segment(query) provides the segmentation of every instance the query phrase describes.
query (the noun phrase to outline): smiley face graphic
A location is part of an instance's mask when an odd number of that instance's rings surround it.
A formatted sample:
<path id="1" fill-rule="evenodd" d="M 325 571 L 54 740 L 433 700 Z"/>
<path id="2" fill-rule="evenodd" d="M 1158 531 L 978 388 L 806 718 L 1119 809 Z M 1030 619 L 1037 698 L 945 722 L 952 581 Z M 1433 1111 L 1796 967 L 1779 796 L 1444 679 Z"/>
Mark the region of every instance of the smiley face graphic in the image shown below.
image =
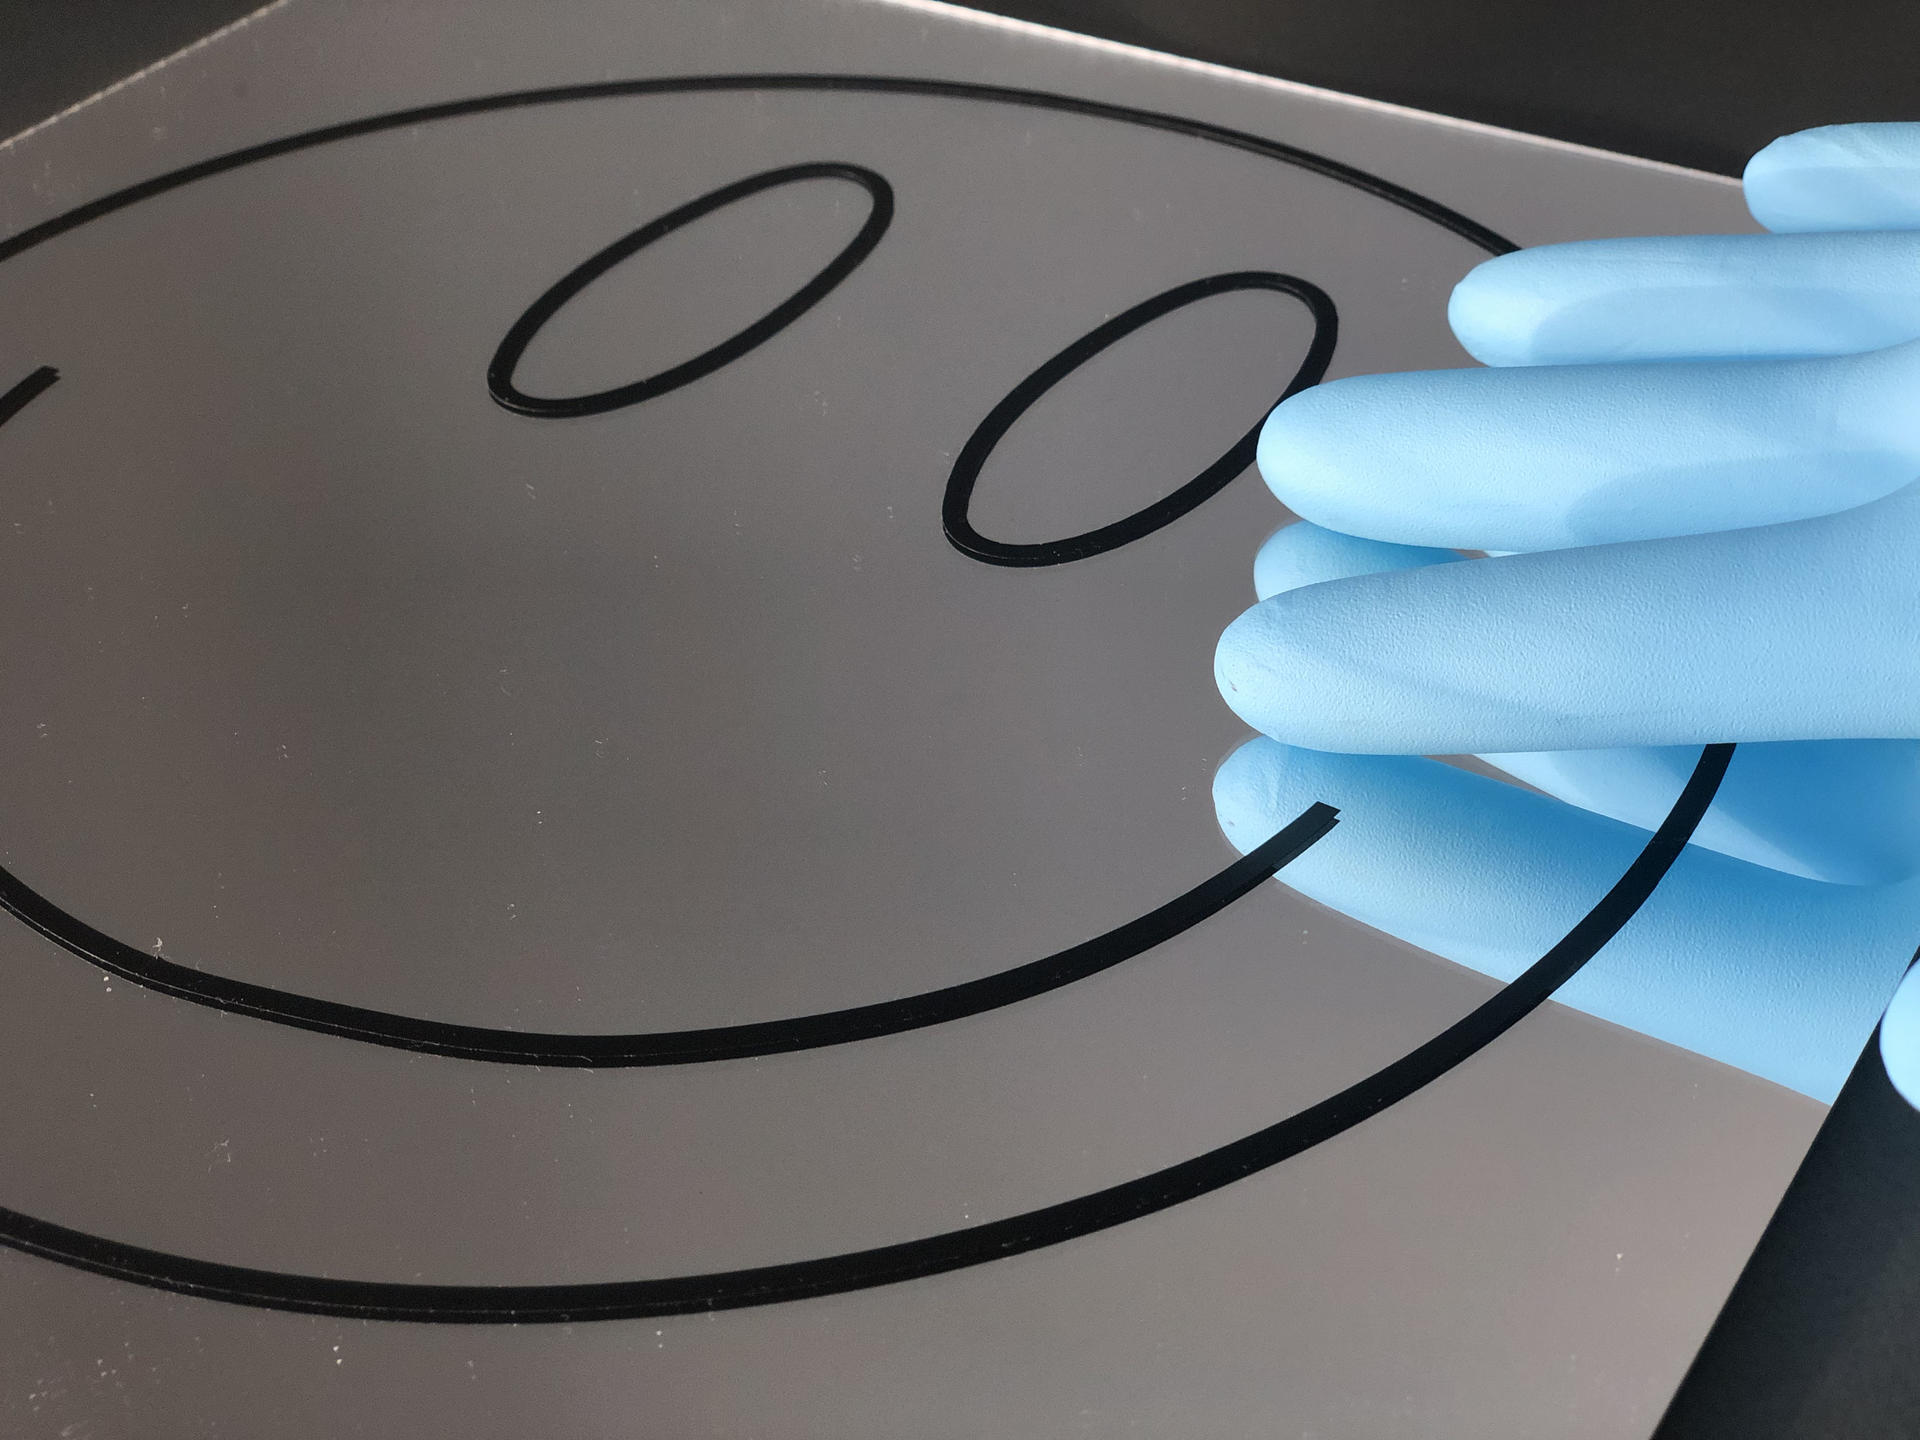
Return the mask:
<path id="1" fill-rule="evenodd" d="M 1316 805 L 1246 858 L 1223 867 L 1204 779 L 1232 738 L 1204 676 L 1212 636 L 1243 601 L 1232 565 L 1271 518 L 1239 485 L 1273 403 L 1330 371 L 1406 364 L 1447 283 L 1505 240 L 1412 191 L 1288 145 L 1167 115 L 1039 92 L 890 76 L 759 75 L 614 82 L 473 98 L 302 133 L 151 179 L 0 242 L 8 357 L 24 357 L 0 407 L 13 499 L 0 902 L 49 952 L 237 1025 L 308 1032 L 315 1045 L 535 1070 L 691 1066 L 884 1042 L 1060 993 L 1168 944 L 1246 896 L 1335 823 Z M 1231 1183 L 1336 1135 L 1451 1069 L 1545 1000 L 1649 895 L 1710 799 L 1726 754 L 1712 751 L 1635 869 L 1532 970 L 1432 1041 L 1281 1121 L 1122 1181 L 908 1240 L 641 1280 L 431 1285 L 217 1261 L 0 1211 L 0 1239 L 20 1249 L 152 1286 L 272 1307 L 374 1318 L 518 1322 L 668 1314 L 800 1299 L 974 1265 L 1121 1224 Z M 1363 224 L 1395 283 L 1339 288 Z M 1154 187 L 1114 183 L 1151 159 Z"/>

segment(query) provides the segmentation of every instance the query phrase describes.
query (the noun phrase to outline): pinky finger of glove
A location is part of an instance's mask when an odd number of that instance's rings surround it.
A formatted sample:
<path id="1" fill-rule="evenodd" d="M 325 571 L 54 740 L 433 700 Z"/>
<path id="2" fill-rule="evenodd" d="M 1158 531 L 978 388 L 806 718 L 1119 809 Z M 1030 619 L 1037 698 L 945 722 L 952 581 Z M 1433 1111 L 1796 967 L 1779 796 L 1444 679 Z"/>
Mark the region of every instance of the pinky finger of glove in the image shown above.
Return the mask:
<path id="1" fill-rule="evenodd" d="M 1645 832 L 1421 757 L 1349 757 L 1298 750 L 1261 738 L 1234 752 L 1215 775 L 1214 800 L 1223 832 L 1242 851 L 1252 849 L 1315 799 L 1340 808 L 1341 824 L 1278 877 L 1289 887 L 1363 923 L 1499 980 L 1510 980 L 1556 943 L 1617 880 L 1645 845 Z M 1907 964 L 1920 914 L 1920 890 L 1911 885 L 1873 889 L 1822 885 L 1688 846 L 1654 895 L 1607 946 L 1555 996 L 1567 1005 L 1828 1101 L 1837 1093 Z"/>

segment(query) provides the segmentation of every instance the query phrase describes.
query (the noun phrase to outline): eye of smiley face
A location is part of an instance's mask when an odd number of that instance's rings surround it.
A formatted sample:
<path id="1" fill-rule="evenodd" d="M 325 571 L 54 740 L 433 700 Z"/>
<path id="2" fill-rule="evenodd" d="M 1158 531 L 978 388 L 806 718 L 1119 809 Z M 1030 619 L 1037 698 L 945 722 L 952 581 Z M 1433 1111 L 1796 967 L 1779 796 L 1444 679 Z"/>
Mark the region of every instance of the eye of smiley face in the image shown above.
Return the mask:
<path id="1" fill-rule="evenodd" d="M 112 640 L 37 666 L 23 705 L 52 717 L 18 766 L 3 904 L 37 931 L 123 979 L 258 1019 L 476 1061 L 588 1067 L 687 1063 L 843 1043 L 973 1015 L 1068 984 L 1144 952 L 1249 892 L 1333 823 L 1318 806 L 1249 857 L 1177 890 L 1165 797 L 1112 815 L 1112 794 L 1193 717 L 1186 702 L 1141 724 L 1126 695 L 1155 582 L 1192 578 L 1248 520 L 1221 492 L 1249 464 L 1256 425 L 1278 395 L 1319 380 L 1334 357 L 1335 303 L 1313 280 L 1257 265 L 1274 246 L 1193 238 L 1208 199 L 1277 173 L 1309 176 L 1323 206 L 1362 205 L 1434 237 L 1437 275 L 1505 242 L 1429 200 L 1291 147 L 1174 118 L 1055 96 L 889 77 L 696 77 L 463 102 L 297 136 L 131 188 L 0 245 L 46 297 L 88 272 L 92 222 L 167 225 L 167 211 L 244 173 L 263 187 L 226 256 L 159 251 L 151 274 L 105 277 L 116 329 L 78 343 L 52 300 L 28 300 L 18 332 L 65 351 L 8 392 L 0 417 L 50 491 L 38 556 L 15 580 L 71 639 Z M 405 246 L 420 215 L 446 229 L 457 202 L 423 152 L 466 123 L 519 159 L 549 139 L 498 125 L 595 101 L 683 103 L 655 132 L 698 132 L 704 105 L 736 98 L 930 105 L 1001 117 L 1051 110 L 1102 134 L 1221 157 L 1152 215 L 1096 178 L 1064 186 L 1058 156 L 1011 153 L 984 204 L 967 154 L 887 156 L 866 111 L 807 110 L 806 146 L 862 139 L 861 160 L 794 159 L 700 191 L 665 164 L 683 200 L 576 262 L 501 327 L 532 277 L 606 216 L 519 196 L 471 246 Z M 927 1274 L 1114 1225 L 1278 1162 L 1443 1072 L 1546 997 L 1536 981 L 1435 1049 L 1247 1140 L 1098 1194 L 961 1232 L 787 1267 L 506 1295 L 498 1288 L 222 1277 L 207 1263 L 141 1253 L 7 1212 L 10 1243 L 158 1283 L 295 1308 L 406 1318 L 577 1319 L 759 1303 Z M 1194 315 L 1229 333 L 1249 390 L 1196 398 L 1162 367 L 1149 404 L 1185 429 L 1133 481 L 1147 499 L 1062 539 L 989 540 L 973 509 L 1017 532 L 1099 499 L 1099 488 L 1035 485 L 1019 445 L 1071 383 Z M 740 301 L 753 318 L 644 378 L 589 385 L 632 358 L 630 335 L 568 349 L 565 325 L 634 258 L 678 239 L 710 258 L 694 312 Z M 864 192 L 854 236 L 768 307 L 736 258 L 713 273 L 720 211 L 824 188 Z M 68 423 L 108 392 L 119 407 L 95 439 L 113 448 L 144 426 L 172 437 L 132 504 L 102 510 L 99 457 Z M 344 156 L 394 131 L 386 229 L 289 245 L 340 194 L 368 194 Z M 967 951 L 1001 953 L 1011 899 L 1030 889 L 1066 932 L 1041 959 L 968 973 Z M 542 1011 L 524 976 L 554 955 L 589 957 L 586 1002 Z M 1107 260 L 1064 283 L 1019 278 L 1038 231 Z M 628 1006 L 636 959 L 654 1008 L 706 1023 L 591 1031 L 577 1021 Z M 384 307 L 395 323 L 362 375 L 322 371 L 367 313 Z M 1157 654 L 1202 657 L 1215 617 L 1200 606 L 1155 636 Z M 1554 964 L 1579 964 L 1638 902 L 1625 890 Z M 244 313 L 252 350 L 215 356 L 195 337 Z M 905 303 L 891 249 L 935 248 L 917 261 L 922 312 Z M 508 998 L 572 1023 L 534 1029 L 487 1022 Z M 175 331 L 219 373 L 153 367 Z M 795 144 L 772 112 L 741 143 L 765 155 Z M 897 958 L 888 999 L 860 998 L 878 952 Z M 1278 198 L 1271 223 L 1295 250 L 1313 226 Z M 187 564 L 149 553 L 152 535 L 198 536 Z M 1215 303 L 1264 294 L 1288 303 L 1252 321 Z M 763 227 L 783 244 L 821 218 L 798 209 Z M 572 388 L 530 390 L 522 372 L 572 368 Z M 223 417 L 212 402 L 229 385 L 266 401 Z M 98 621 L 74 620 L 75 584 L 90 602 L 109 590 Z M 1143 442 L 1136 430 L 1094 457 L 1110 465 Z M 1022 826 L 1036 804 L 1062 812 L 1054 827 Z"/>

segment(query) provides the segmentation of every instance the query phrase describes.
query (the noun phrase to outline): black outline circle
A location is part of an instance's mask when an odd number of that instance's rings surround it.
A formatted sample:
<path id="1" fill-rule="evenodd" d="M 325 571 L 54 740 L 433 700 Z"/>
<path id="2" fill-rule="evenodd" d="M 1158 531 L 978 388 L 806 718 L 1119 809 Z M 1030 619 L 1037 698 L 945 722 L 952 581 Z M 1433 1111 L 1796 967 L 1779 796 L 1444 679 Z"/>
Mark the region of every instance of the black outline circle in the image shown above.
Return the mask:
<path id="1" fill-rule="evenodd" d="M 597 1284 L 532 1286 L 406 1285 L 254 1270 L 148 1250 L 0 1209 L 0 1245 L 151 1287 L 272 1308 L 395 1320 L 523 1322 L 670 1314 L 769 1303 L 881 1285 L 977 1264 L 1081 1236 L 1155 1212 L 1238 1180 L 1340 1133 L 1446 1073 L 1530 1013 L 1610 939 L 1652 892 L 1676 858 L 1717 788 L 1734 747 L 1708 746 L 1676 805 L 1635 862 L 1595 908 L 1534 966 L 1439 1036 L 1355 1085 L 1254 1135 L 1150 1175 L 1018 1217 L 878 1249 L 745 1271 Z M 1024 106 L 1103 119 L 1212 141 L 1325 176 L 1417 214 L 1496 255 L 1517 248 L 1496 233 L 1410 190 L 1307 150 L 1205 122 L 1076 97 L 998 86 L 908 77 L 804 74 L 731 75 L 600 82 L 469 98 L 362 118 L 230 152 L 123 188 L 0 242 L 0 262 L 101 216 L 202 178 L 330 142 L 461 116 L 556 103 L 653 94 L 783 90 L 927 95 Z M 45 367 L 2 398 L 17 410 L 58 377 Z"/>
<path id="2" fill-rule="evenodd" d="M 848 162 L 812 162 L 762 172 L 707 193 L 641 226 L 585 260 L 542 293 L 512 325 L 498 346 L 486 373 L 492 399 L 510 411 L 537 418 L 572 418 L 601 414 L 639 404 L 686 385 L 733 362 L 792 324 L 834 289 L 872 253 L 890 225 L 894 211 L 893 187 L 879 172 Z M 763 191 L 815 179 L 843 179 L 868 192 L 870 212 L 856 235 L 816 274 L 779 305 L 732 336 L 689 359 L 642 380 L 598 392 L 566 397 L 536 397 L 517 389 L 512 378 L 529 344 L 562 308 L 597 279 L 644 248 L 711 213 Z"/>
<path id="3" fill-rule="evenodd" d="M 942 502 L 942 528 L 953 546 L 973 559 L 1008 567 L 1053 566 L 1087 558 L 1127 545 L 1173 523 L 1218 493 L 1253 463 L 1265 414 L 1218 459 L 1171 493 L 1117 521 L 1061 540 L 1012 544 L 985 537 L 972 524 L 969 512 L 975 486 L 993 450 L 1030 407 L 1081 365 L 1151 322 L 1201 300 L 1224 294 L 1260 290 L 1293 296 L 1306 306 L 1314 322 L 1314 333 L 1304 357 L 1274 405 L 1320 382 L 1333 358 L 1338 332 L 1337 307 L 1323 289 L 1301 278 L 1269 271 L 1242 271 L 1212 275 L 1171 288 L 1113 317 L 1042 364 L 996 404 L 965 443 L 952 467 Z"/>

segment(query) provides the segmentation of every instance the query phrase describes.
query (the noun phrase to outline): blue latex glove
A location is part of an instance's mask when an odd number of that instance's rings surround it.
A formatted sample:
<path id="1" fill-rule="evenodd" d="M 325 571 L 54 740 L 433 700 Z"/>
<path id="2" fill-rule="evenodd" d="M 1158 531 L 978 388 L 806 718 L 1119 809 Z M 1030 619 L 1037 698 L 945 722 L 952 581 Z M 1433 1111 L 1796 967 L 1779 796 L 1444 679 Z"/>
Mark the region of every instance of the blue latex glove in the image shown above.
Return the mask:
<path id="1" fill-rule="evenodd" d="M 1259 468 L 1276 494 L 1305 520 L 1270 539 L 1255 564 L 1260 603 L 1227 628 L 1215 660 L 1222 695 L 1263 735 L 1220 768 L 1214 799 L 1228 837 L 1250 849 L 1316 797 L 1343 808 L 1343 825 L 1284 872 L 1286 884 L 1372 925 L 1503 980 L 1539 956 L 1620 875 L 1674 799 L 1704 742 L 1741 741 L 1716 805 L 1654 899 L 1558 997 L 1582 1009 L 1830 1101 L 1905 972 L 1920 933 L 1920 484 L 1920 246 L 1920 125 L 1861 125 L 1801 132 L 1760 151 L 1744 177 L 1749 208 L 1775 235 L 1604 240 L 1525 251 L 1480 265 L 1455 291 L 1449 316 L 1464 345 L 1492 368 L 1358 377 L 1304 391 L 1275 410 L 1262 433 Z M 1881 1043 L 1893 1082 L 1920 1104 L 1920 981 L 1888 1010 Z M 1417 757 L 1472 752 L 1548 793 L 1545 797 Z M 1520 553 L 1463 561 L 1451 547 Z"/>

